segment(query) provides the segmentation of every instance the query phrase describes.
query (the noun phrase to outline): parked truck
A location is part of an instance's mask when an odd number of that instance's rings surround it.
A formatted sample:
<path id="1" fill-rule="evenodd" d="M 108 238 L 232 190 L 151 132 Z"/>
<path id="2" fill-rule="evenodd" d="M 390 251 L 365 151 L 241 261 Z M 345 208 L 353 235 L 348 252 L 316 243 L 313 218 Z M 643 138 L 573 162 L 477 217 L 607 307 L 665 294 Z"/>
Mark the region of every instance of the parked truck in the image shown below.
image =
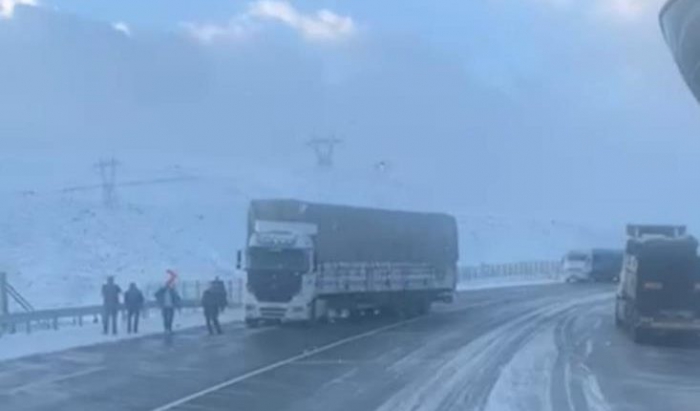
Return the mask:
<path id="1" fill-rule="evenodd" d="M 628 238 L 616 301 L 615 320 L 616 325 L 629 331 L 636 342 L 643 342 L 652 334 L 666 334 L 674 332 L 693 333 L 700 332 L 700 275 L 697 252 L 698 242 L 693 236 L 687 234 L 685 226 L 647 226 L 631 225 L 627 228 Z"/>
<path id="2" fill-rule="evenodd" d="M 451 302 L 455 291 L 457 278 L 458 244 L 457 224 L 454 218 L 444 214 L 408 212 L 311 203 L 297 200 L 255 200 L 249 205 L 247 246 L 244 253 L 239 253 L 239 266 L 243 259 L 247 278 L 247 289 L 245 305 L 245 318 L 247 326 L 256 326 L 264 322 L 309 322 L 340 317 L 357 317 L 385 311 L 415 314 L 426 313 L 435 301 Z"/>

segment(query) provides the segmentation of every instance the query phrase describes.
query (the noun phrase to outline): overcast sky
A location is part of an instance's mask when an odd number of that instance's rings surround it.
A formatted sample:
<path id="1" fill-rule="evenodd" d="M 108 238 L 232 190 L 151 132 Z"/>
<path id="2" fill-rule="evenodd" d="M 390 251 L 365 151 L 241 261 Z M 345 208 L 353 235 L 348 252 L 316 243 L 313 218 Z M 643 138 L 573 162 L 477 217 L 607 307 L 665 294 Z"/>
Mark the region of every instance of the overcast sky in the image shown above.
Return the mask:
<path id="1" fill-rule="evenodd" d="M 112 152 L 123 158 L 147 152 L 154 163 L 213 158 L 227 162 L 251 161 L 282 170 L 310 162 L 302 143 L 311 136 L 336 134 L 346 140 L 338 155 L 339 168 L 365 168 L 385 159 L 400 179 L 448 206 L 510 214 L 567 215 L 577 219 L 650 219 L 676 222 L 692 218 L 700 208 L 700 109 L 687 90 L 663 42 L 657 19 L 662 0 L 456 0 L 427 2 L 415 0 L 371 1 L 227 1 L 0 0 L 0 133 L 4 158 L 21 157 L 26 163 L 49 157 L 73 164 Z"/>

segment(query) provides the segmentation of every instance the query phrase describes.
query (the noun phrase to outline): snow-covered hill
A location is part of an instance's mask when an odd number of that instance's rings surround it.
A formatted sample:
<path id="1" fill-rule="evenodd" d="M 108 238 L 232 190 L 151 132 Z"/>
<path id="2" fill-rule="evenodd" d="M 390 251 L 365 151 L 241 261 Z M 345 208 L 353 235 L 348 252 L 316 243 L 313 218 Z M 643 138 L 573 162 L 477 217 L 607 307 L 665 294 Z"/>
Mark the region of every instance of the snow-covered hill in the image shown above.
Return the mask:
<path id="1" fill-rule="evenodd" d="M 12 283 L 37 307 L 91 303 L 97 301 L 99 286 L 107 275 L 115 275 L 119 282 L 155 283 L 165 279 L 165 269 L 175 269 L 185 279 L 209 279 L 216 275 L 227 277 L 235 276 L 235 253 L 244 245 L 246 209 L 249 199 L 257 197 L 292 197 L 318 201 L 409 209 L 453 212 L 457 216 L 460 225 L 462 264 L 472 264 L 558 258 L 566 249 L 596 246 L 615 246 L 622 229 L 596 230 L 565 222 L 467 213 L 460 209 L 444 209 L 431 203 L 431 199 L 387 174 L 380 174 L 371 169 L 366 172 L 302 170 L 277 174 L 269 170 L 254 172 L 245 167 L 231 176 L 193 175 L 180 181 L 118 187 L 119 202 L 112 209 L 102 205 L 99 188 L 80 191 L 4 192 L 0 204 L 0 268 L 8 272 Z"/>

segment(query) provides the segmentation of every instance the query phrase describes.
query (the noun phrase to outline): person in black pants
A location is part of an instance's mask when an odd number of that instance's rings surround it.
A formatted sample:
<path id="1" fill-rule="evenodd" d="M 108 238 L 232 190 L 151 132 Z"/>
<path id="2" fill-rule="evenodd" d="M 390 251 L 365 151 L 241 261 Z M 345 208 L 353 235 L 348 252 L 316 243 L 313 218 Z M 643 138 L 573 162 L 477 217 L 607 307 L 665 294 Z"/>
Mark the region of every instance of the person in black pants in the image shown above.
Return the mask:
<path id="1" fill-rule="evenodd" d="M 161 308 L 163 319 L 165 333 L 172 333 L 172 326 L 174 318 L 175 309 L 180 307 L 181 299 L 175 288 L 174 283 L 168 282 L 166 285 L 158 290 L 155 295 L 158 304 Z"/>
<path id="2" fill-rule="evenodd" d="M 218 296 L 218 300 L 220 304 L 220 311 L 223 312 L 228 305 L 228 301 L 227 290 L 224 282 L 217 276 L 212 284 Z"/>
<path id="3" fill-rule="evenodd" d="M 225 307 L 225 293 L 222 301 L 222 295 L 216 283 L 212 282 L 208 288 L 204 292 L 201 301 L 209 334 L 212 335 L 215 333 L 221 335 L 222 331 L 219 320 L 219 315 L 224 305 Z"/>
<path id="4" fill-rule="evenodd" d="M 118 285 L 114 283 L 114 277 L 111 276 L 107 278 L 107 282 L 102 286 L 103 308 L 103 333 L 108 335 L 110 320 L 112 325 L 111 329 L 113 335 L 117 335 L 117 320 L 120 303 L 120 299 L 121 289 Z"/>
<path id="5" fill-rule="evenodd" d="M 127 313 L 127 333 L 138 333 L 139 320 L 145 301 L 143 294 L 137 287 L 135 283 L 131 283 L 128 290 L 124 293 L 124 303 Z"/>

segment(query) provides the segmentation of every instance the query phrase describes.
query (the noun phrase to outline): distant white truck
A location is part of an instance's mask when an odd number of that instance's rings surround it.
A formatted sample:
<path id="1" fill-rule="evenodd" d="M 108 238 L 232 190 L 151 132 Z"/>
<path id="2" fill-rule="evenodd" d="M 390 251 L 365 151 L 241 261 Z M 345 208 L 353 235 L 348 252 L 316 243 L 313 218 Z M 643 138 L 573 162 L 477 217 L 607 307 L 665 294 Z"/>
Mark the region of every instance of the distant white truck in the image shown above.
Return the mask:
<path id="1" fill-rule="evenodd" d="M 253 327 L 265 322 L 309 322 L 335 317 L 359 317 L 386 310 L 415 314 L 426 313 L 434 301 L 451 301 L 456 288 L 457 277 L 458 241 L 456 222 L 453 217 L 443 214 L 405 212 L 309 203 L 296 200 L 257 200 L 250 203 L 248 218 L 248 241 L 245 252 L 239 253 L 239 266 L 245 269 L 247 277 L 247 291 L 245 299 L 245 320 L 247 325 Z"/>
<path id="2" fill-rule="evenodd" d="M 622 250 L 598 248 L 585 251 L 572 251 L 566 254 L 562 261 L 562 268 L 567 282 L 618 282 L 622 268 L 623 258 L 623 254 Z"/>
<path id="3" fill-rule="evenodd" d="M 582 251 L 571 251 L 566 254 L 562 260 L 562 270 L 563 270 L 566 282 L 584 282 L 590 280 L 591 268 L 592 267 L 591 260 L 591 256 L 590 252 Z"/>

